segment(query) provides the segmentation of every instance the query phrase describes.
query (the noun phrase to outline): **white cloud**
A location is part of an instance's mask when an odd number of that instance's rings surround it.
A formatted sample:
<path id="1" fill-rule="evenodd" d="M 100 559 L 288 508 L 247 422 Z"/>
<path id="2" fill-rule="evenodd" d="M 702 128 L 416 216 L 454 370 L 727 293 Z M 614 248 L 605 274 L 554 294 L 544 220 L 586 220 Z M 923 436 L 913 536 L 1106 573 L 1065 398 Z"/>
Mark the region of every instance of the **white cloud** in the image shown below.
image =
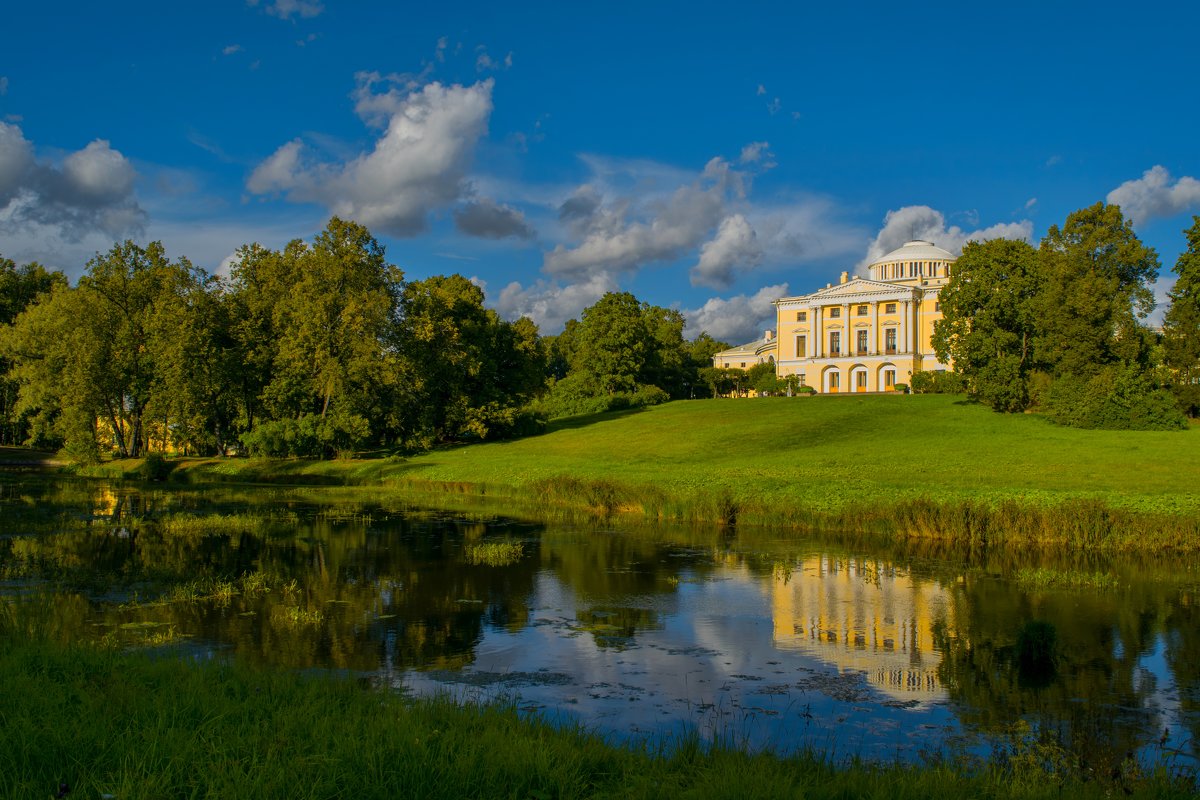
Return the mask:
<path id="1" fill-rule="evenodd" d="M 887 213 L 884 226 L 870 244 L 866 255 L 857 266 L 861 268 L 913 239 L 927 240 L 956 255 L 960 253 L 964 244 L 970 240 L 981 241 L 1002 238 L 1028 241 L 1032 236 L 1033 226 L 1030 220 L 1011 223 L 1000 223 L 978 230 L 966 231 L 955 225 L 947 227 L 944 214 L 927 206 L 906 206 Z"/>
<path id="2" fill-rule="evenodd" d="M 772 168 L 776 165 L 774 161 L 774 155 L 770 151 L 768 142 L 764 141 L 750 143 L 743 148 L 739 157 L 739 163 L 744 165 L 751 164 L 757 164 L 766 169 Z"/>
<path id="3" fill-rule="evenodd" d="M 735 271 L 740 267 L 744 269 L 757 265 L 763 259 L 763 251 L 754 229 L 742 214 L 735 214 L 724 219 L 721 223 L 715 238 L 702 245 L 699 260 L 688 273 L 693 286 L 706 286 L 717 289 L 726 288 L 732 284 Z"/>
<path id="4" fill-rule="evenodd" d="M 456 202 L 467 190 L 464 179 L 479 139 L 485 134 L 492 109 L 492 80 L 485 80 L 470 86 L 445 86 L 435 81 L 418 88 L 407 82 L 376 94 L 370 87 L 382 79 L 375 74 L 361 74 L 355 109 L 367 123 L 386 120 L 386 129 L 371 150 L 344 162 L 319 160 L 299 138 L 285 144 L 255 169 L 246 185 L 253 194 L 283 193 L 290 201 L 318 203 L 333 213 L 396 236 L 412 236 L 425 230 L 428 213 Z M 393 84 L 400 75 L 386 79 Z"/>
<path id="5" fill-rule="evenodd" d="M 486 197 L 482 197 L 468 203 L 454 213 L 455 226 L 462 232 L 472 236 L 491 239 L 499 239 L 509 237 L 528 239 L 533 237 L 535 233 L 526 220 L 522 212 L 507 205 L 498 204 Z"/>
<path id="6" fill-rule="evenodd" d="M 222 54 L 227 56 L 242 52 L 244 48 L 239 44 L 231 44 L 226 46 L 222 50 Z"/>
<path id="7" fill-rule="evenodd" d="M 712 158 L 702 173 L 664 196 L 657 188 L 647 189 L 644 183 L 632 193 L 604 201 L 605 185 L 609 177 L 597 168 L 595 182 L 582 186 L 560 206 L 559 216 L 582 241 L 572 248 L 560 244 L 544 255 L 544 270 L 551 275 L 569 277 L 632 271 L 648 263 L 672 260 L 699 246 L 726 215 L 726 204 L 745 197 L 745 174 L 732 169 L 722 158 Z"/>
<path id="8" fill-rule="evenodd" d="M 81 150 L 69 154 L 58 164 L 36 159 L 32 145 L 16 125 L 0 123 L 0 228 L 9 234 L 22 229 L 35 228 L 44 236 L 60 236 L 68 241 L 78 241 L 93 231 L 102 232 L 113 238 L 140 231 L 147 216 L 134 197 L 135 172 L 129 161 L 106 140 L 95 140 Z"/>
<path id="9" fill-rule="evenodd" d="M 320 15 L 324 10 L 324 4 L 316 0 L 276 0 L 267 3 L 264 8 L 267 14 L 285 20 L 295 16 L 303 18 L 311 18 Z M 247 4 L 252 7 L 257 7 L 261 0 L 247 0 Z"/>
<path id="10" fill-rule="evenodd" d="M 501 292 L 495 306 L 499 314 L 506 319 L 515 319 L 526 315 L 535 322 L 543 334 L 555 334 L 561 331 L 567 320 L 579 317 L 583 309 L 593 304 L 607 292 L 618 290 L 617 284 L 609 275 L 597 274 L 577 283 L 562 285 L 542 280 L 527 288 L 514 281 L 507 285 Z"/>
<path id="11" fill-rule="evenodd" d="M 1038 201 L 1037 197 L 1033 197 L 1028 199 L 1024 205 L 1025 210 L 1031 210 L 1037 205 Z"/>
<path id="12" fill-rule="evenodd" d="M 1108 193 L 1106 202 L 1120 206 L 1125 215 L 1135 224 L 1140 224 L 1154 218 L 1170 217 L 1200 207 L 1200 181 L 1187 175 L 1173 182 L 1170 174 L 1164 166 L 1157 165 L 1144 172 L 1141 178 L 1125 182 Z"/>
<path id="13" fill-rule="evenodd" d="M 717 339 L 735 345 L 759 339 L 765 330 L 774 328 L 776 319 L 774 300 L 787 296 L 789 288 L 787 282 L 763 287 L 752 295 L 739 295 L 727 299 L 711 298 L 700 308 L 682 310 L 686 320 L 685 336 L 691 339 L 705 331 Z"/>
<path id="14" fill-rule="evenodd" d="M 800 198 L 784 205 L 756 208 L 750 217 L 764 252 L 765 264 L 794 266 L 799 262 L 820 260 L 850 255 L 859 249 L 866 234 L 860 227 L 842 222 L 840 210 L 833 201 L 823 197 L 815 196 Z"/>

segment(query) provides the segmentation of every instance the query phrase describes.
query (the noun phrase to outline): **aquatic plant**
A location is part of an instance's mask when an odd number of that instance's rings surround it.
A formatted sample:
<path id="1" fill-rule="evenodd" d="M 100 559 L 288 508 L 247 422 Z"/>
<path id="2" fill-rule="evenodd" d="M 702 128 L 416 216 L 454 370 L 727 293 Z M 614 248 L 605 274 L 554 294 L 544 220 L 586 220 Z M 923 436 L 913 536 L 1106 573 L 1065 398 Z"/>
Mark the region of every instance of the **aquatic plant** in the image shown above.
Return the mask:
<path id="1" fill-rule="evenodd" d="M 524 553 L 523 543 L 519 542 L 484 542 L 464 544 L 463 553 L 466 561 L 473 565 L 482 565 L 498 567 L 509 566 L 519 561 Z"/>

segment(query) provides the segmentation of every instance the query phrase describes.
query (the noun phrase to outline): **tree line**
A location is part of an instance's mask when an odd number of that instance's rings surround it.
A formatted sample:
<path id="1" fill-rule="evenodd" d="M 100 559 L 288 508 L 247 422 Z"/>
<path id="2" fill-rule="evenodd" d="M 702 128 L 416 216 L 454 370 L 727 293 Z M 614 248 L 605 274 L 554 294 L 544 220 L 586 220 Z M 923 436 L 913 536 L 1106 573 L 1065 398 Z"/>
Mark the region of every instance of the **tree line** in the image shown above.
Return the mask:
<path id="1" fill-rule="evenodd" d="M 955 372 L 963 377 L 969 394 L 998 411 L 1014 413 L 1036 408 L 1061 424 L 1086 428 L 1166 429 L 1186 427 L 1185 417 L 1200 414 L 1200 216 L 1185 233 L 1189 245 L 1175 265 L 1177 278 L 1161 331 L 1154 331 L 1143 322 L 1155 306 L 1150 287 L 1158 274 L 1159 260 L 1155 251 L 1140 241 L 1118 206 L 1100 203 L 1070 214 L 1061 228 L 1052 225 L 1037 248 L 1023 241 L 1001 240 L 967 243 L 940 298 L 943 318 L 936 323 L 932 345 L 940 360 L 953 359 Z"/>
<path id="2" fill-rule="evenodd" d="M 71 457 L 89 462 L 110 451 L 124 458 L 167 449 L 207 455 L 234 451 L 268 455 L 325 456 L 370 448 L 410 452 L 441 442 L 496 438 L 538 431 L 549 416 L 653 403 L 694 394 L 700 368 L 727 345 L 704 334 L 694 342 L 684 341 L 682 314 L 641 302 L 628 293 L 609 293 L 555 337 L 542 337 L 531 319 L 504 320 L 484 305 L 484 291 L 459 274 L 408 282 L 364 226 L 334 217 L 311 244 L 296 239 L 277 251 L 253 243 L 239 249 L 228 278 L 212 276 L 182 257 L 172 260 L 158 241 L 142 247 L 128 240 L 93 258 L 73 288 L 61 273 L 0 258 L 0 443 L 63 447 Z"/>

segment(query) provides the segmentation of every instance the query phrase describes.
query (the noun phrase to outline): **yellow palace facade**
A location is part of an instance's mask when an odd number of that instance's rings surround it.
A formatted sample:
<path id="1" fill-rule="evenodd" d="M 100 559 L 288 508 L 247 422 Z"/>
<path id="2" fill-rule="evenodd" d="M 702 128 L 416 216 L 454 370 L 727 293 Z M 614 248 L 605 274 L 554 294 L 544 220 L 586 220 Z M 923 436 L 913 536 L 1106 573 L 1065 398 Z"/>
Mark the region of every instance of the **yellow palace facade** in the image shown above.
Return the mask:
<path id="1" fill-rule="evenodd" d="M 779 377 L 796 376 L 800 385 L 810 386 L 822 393 L 869 392 L 893 391 L 897 383 L 908 384 L 914 371 L 950 369 L 950 364 L 938 362 L 930 346 L 934 322 L 942 317 L 938 293 L 949 280 L 955 256 L 930 242 L 915 239 L 869 264 L 867 277 L 852 277 L 843 271 L 839 282 L 805 295 L 776 299 L 776 330 L 767 332 L 761 340 L 717 353 L 713 359 L 714 366 L 744 368 L 760 363 L 774 363 Z"/>

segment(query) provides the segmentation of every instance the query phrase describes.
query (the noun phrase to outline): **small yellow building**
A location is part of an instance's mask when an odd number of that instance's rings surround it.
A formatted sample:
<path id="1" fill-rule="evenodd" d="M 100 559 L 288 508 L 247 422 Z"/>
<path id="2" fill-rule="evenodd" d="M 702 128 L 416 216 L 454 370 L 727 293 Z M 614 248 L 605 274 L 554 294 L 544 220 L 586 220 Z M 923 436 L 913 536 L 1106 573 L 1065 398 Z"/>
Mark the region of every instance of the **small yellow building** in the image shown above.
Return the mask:
<path id="1" fill-rule="evenodd" d="M 839 282 L 809 294 L 775 300 L 777 327 L 762 340 L 715 354 L 713 366 L 747 368 L 755 363 L 774 361 L 779 377 L 796 375 L 800 384 L 824 393 L 893 391 L 897 383 L 908 384 L 914 371 L 949 370 L 950 364 L 938 362 L 930 346 L 934 322 L 941 317 L 939 291 L 949 280 L 955 256 L 929 242 L 915 239 L 868 265 L 868 277 L 851 277 L 844 271 Z"/>

